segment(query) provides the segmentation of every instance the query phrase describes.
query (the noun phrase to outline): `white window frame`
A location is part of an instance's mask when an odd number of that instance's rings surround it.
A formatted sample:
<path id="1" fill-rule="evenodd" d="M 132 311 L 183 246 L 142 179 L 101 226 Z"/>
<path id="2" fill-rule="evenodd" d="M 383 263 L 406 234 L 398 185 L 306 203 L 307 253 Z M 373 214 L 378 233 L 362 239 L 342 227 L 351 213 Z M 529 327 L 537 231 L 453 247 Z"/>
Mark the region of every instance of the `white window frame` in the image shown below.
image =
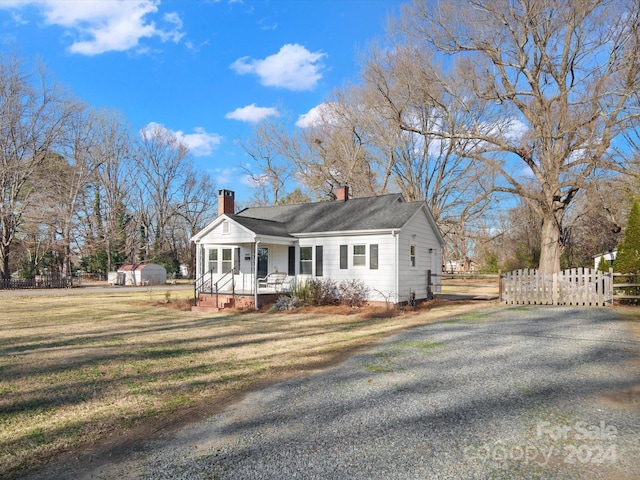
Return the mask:
<path id="1" fill-rule="evenodd" d="M 352 267 L 367 267 L 367 244 L 363 244 L 357 243 L 359 244 L 353 244 L 351 253 L 352 263 Z M 356 254 L 356 248 L 358 247 L 362 249 L 362 253 Z M 360 263 L 356 263 L 356 258 Z"/>
<path id="2" fill-rule="evenodd" d="M 415 244 L 410 244 L 409 249 L 409 264 L 411 268 L 416 268 L 417 266 L 417 248 Z"/>
<path id="3" fill-rule="evenodd" d="M 229 272 L 233 269 L 234 262 L 233 261 L 233 248 L 221 248 L 222 253 L 220 256 L 221 264 L 220 273 L 225 274 Z M 225 253 L 229 251 L 229 258 L 225 260 Z"/>
<path id="4" fill-rule="evenodd" d="M 313 275 L 313 246 L 300 246 L 300 275 Z M 310 253 L 310 258 L 303 258 L 303 249 L 309 249 Z M 307 268 L 303 268 L 303 265 L 306 266 L 308 265 L 308 272 L 303 271 Z"/>
<path id="5" fill-rule="evenodd" d="M 209 248 L 207 255 L 207 266 L 206 273 L 212 271 L 213 275 L 218 273 L 218 248 Z M 212 257 L 213 256 L 216 258 L 212 259 Z"/>

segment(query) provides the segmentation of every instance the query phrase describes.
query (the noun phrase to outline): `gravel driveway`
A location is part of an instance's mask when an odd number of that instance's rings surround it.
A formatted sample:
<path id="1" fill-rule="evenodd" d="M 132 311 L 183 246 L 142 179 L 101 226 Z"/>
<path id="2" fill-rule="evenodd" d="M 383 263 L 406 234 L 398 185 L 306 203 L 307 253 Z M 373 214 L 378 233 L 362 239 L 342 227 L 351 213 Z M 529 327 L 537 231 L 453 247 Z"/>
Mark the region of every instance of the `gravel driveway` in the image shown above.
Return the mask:
<path id="1" fill-rule="evenodd" d="M 256 391 L 221 414 L 140 446 L 140 451 L 106 465 L 78 464 L 63 473 L 66 478 L 105 479 L 126 478 L 149 479 L 362 479 L 609 478 L 640 478 L 640 416 L 638 406 L 640 375 L 636 356 L 640 349 L 610 308 L 583 309 L 554 307 L 494 307 L 407 331 L 364 353 L 357 354 L 335 368 Z"/>

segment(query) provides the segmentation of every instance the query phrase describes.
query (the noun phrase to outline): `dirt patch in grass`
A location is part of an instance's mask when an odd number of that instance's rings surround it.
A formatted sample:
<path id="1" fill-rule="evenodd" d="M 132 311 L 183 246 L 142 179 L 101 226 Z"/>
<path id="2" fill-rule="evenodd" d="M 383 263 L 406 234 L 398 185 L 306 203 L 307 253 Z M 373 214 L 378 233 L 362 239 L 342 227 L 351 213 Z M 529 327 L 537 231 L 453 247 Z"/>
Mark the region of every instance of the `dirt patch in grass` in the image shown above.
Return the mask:
<path id="1" fill-rule="evenodd" d="M 107 461 L 122 452 L 130 453 L 142 440 L 205 418 L 222 410 L 249 392 L 265 385 L 337 364 L 356 351 L 372 346 L 388 335 L 450 316 L 485 307 L 487 303 L 436 302 L 413 309 L 397 310 L 390 317 L 370 308 L 357 310 L 334 307 L 283 313 L 194 313 L 173 306 L 187 305 L 191 292 L 174 293 L 168 298 L 165 292 L 124 292 L 113 294 L 31 297 L 24 296 L 2 297 L 3 313 L 0 324 L 0 478 L 13 478 L 53 461 L 84 456 L 94 462 Z"/>

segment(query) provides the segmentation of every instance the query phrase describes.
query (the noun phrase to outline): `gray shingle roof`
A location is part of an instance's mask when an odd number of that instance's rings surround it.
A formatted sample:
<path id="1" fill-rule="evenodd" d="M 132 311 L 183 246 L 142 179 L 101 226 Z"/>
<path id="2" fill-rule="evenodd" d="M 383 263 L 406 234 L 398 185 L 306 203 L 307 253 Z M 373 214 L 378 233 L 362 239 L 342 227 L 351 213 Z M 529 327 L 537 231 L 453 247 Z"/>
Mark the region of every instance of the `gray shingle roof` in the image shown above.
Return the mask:
<path id="1" fill-rule="evenodd" d="M 241 225 L 247 228 L 251 231 L 261 235 L 265 235 L 285 237 L 290 237 L 289 233 L 285 224 L 278 222 L 267 220 L 259 219 L 237 215 L 228 215 L 234 220 Z"/>
<path id="2" fill-rule="evenodd" d="M 308 233 L 373 230 L 399 229 L 423 206 L 425 202 L 405 202 L 401 194 L 390 194 L 381 196 L 362 198 L 356 198 L 345 201 L 331 201 L 291 205 L 248 208 L 231 217 L 242 225 L 257 233 L 265 235 L 287 236 L 297 233 Z"/>

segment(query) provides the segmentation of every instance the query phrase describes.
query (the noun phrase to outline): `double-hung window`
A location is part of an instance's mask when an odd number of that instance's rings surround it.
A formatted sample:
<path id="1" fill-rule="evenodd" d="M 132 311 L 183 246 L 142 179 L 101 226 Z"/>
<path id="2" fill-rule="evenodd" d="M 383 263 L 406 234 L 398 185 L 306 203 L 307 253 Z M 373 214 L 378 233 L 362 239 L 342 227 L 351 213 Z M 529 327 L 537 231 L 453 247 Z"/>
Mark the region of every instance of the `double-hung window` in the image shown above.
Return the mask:
<path id="1" fill-rule="evenodd" d="M 300 273 L 305 274 L 312 275 L 312 247 L 300 247 Z"/>
<path id="2" fill-rule="evenodd" d="M 410 266 L 412 267 L 416 267 L 416 246 L 414 245 L 410 245 Z"/>
<path id="3" fill-rule="evenodd" d="M 218 272 L 218 249 L 209 249 L 208 252 L 208 271 L 212 272 L 213 274 L 217 274 Z"/>
<path id="4" fill-rule="evenodd" d="M 353 253 L 352 262 L 353 266 L 366 266 L 366 245 L 353 245 Z"/>
<path id="5" fill-rule="evenodd" d="M 221 273 L 224 274 L 230 272 L 232 269 L 232 249 L 228 248 L 223 248 L 222 251 L 222 256 Z"/>

